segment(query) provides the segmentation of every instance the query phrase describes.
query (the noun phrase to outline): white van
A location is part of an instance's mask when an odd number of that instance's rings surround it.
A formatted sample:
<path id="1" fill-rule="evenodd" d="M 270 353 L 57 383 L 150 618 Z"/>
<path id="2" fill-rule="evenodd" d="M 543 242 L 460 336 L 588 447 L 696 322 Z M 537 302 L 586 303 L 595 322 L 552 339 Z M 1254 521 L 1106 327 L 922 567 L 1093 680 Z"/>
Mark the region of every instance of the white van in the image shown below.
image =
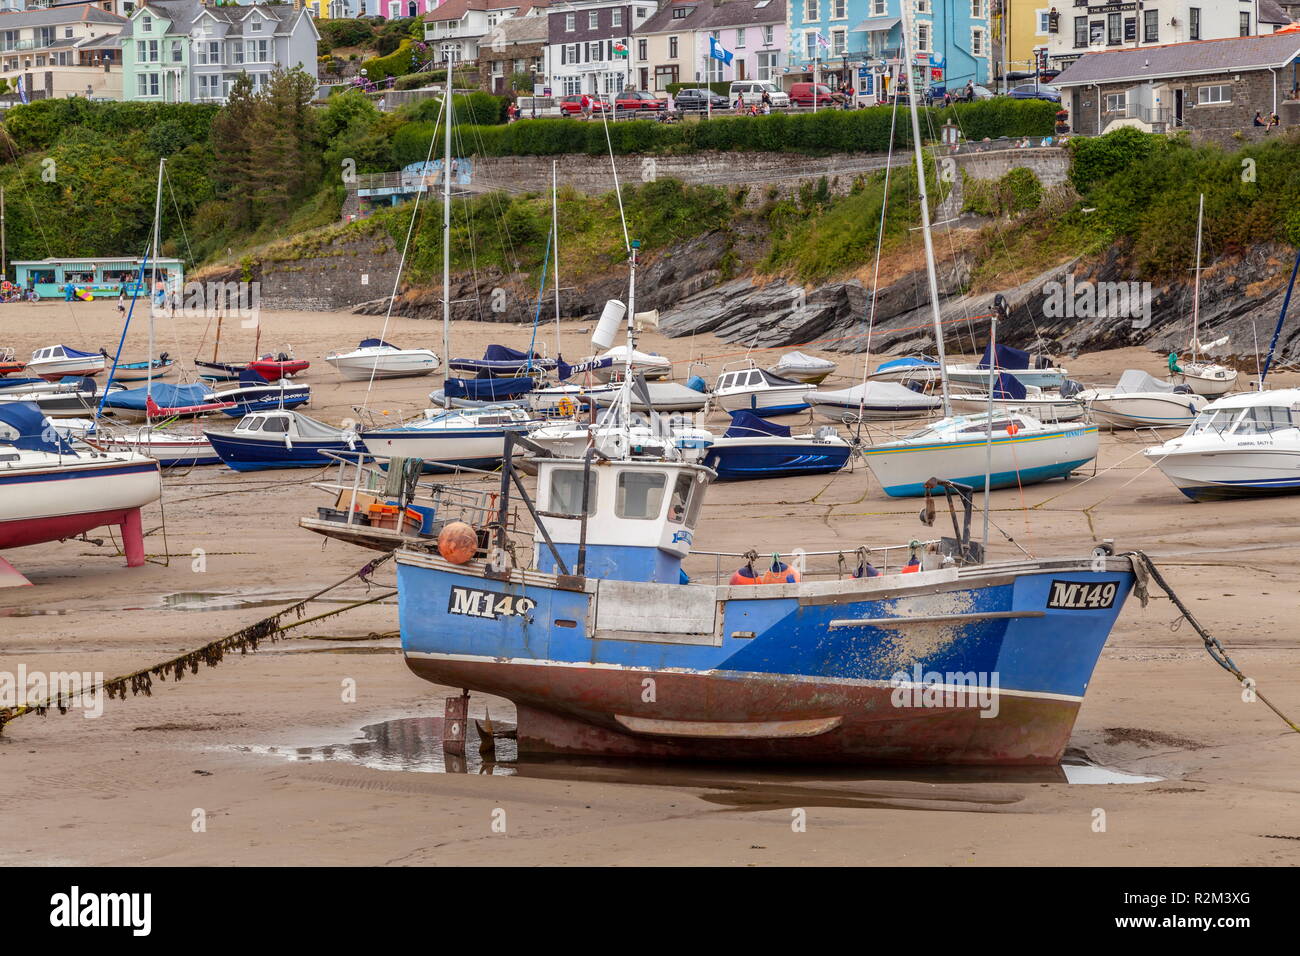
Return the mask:
<path id="1" fill-rule="evenodd" d="M 747 80 L 732 81 L 730 88 L 729 101 L 730 106 L 734 107 L 738 96 L 743 97 L 743 104 L 748 106 L 761 102 L 763 92 L 768 92 L 772 108 L 788 108 L 790 104 L 789 96 L 775 84 L 769 81 Z"/>

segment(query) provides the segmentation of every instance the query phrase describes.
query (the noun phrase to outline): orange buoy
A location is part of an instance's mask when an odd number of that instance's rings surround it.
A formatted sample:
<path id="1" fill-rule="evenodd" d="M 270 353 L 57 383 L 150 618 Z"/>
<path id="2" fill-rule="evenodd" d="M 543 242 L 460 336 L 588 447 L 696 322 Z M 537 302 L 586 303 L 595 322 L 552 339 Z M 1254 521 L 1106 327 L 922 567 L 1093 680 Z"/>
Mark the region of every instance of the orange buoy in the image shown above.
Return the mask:
<path id="1" fill-rule="evenodd" d="M 1014 436 L 1019 432 L 1019 428 L 1018 423 L 1012 422 L 1007 425 L 1006 431 L 1009 436 Z"/>
<path id="2" fill-rule="evenodd" d="M 477 535 L 473 527 L 464 522 L 457 521 L 446 524 L 439 534 L 437 544 L 439 554 L 448 561 L 454 564 L 466 564 L 476 555 L 478 544 Z"/>
<path id="3" fill-rule="evenodd" d="M 742 585 L 752 585 L 760 582 L 753 568 L 749 565 L 745 565 L 734 572 L 728 583 L 733 586 Z"/>
<path id="4" fill-rule="evenodd" d="M 782 562 L 775 562 L 759 577 L 759 584 L 774 584 L 797 583 L 802 579 L 799 571 Z"/>

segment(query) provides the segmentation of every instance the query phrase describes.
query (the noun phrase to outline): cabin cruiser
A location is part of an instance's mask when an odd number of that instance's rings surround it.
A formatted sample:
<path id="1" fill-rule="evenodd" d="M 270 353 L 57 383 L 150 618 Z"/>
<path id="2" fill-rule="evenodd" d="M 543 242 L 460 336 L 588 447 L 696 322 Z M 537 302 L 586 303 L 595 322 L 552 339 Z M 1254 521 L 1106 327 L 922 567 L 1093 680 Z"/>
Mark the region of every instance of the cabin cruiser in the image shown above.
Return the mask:
<path id="1" fill-rule="evenodd" d="M 25 367 L 27 371 L 48 381 L 57 381 L 67 376 L 95 376 L 104 371 L 106 364 L 104 352 L 85 352 L 63 345 L 56 345 L 35 350 Z"/>
<path id="2" fill-rule="evenodd" d="M 439 365 L 439 359 L 436 353 L 428 349 L 403 349 L 377 338 L 369 338 L 361 341 L 356 349 L 348 352 L 335 351 L 326 355 L 325 360 L 336 368 L 345 380 L 356 381 L 374 379 L 423 376 L 436 371 Z"/>
<path id="3" fill-rule="evenodd" d="M 807 397 L 816 389 L 813 385 L 782 378 L 764 370 L 752 368 L 721 372 L 713 390 L 713 396 L 719 406 L 729 412 L 744 410 L 762 417 L 774 417 L 804 411 L 808 406 Z"/>

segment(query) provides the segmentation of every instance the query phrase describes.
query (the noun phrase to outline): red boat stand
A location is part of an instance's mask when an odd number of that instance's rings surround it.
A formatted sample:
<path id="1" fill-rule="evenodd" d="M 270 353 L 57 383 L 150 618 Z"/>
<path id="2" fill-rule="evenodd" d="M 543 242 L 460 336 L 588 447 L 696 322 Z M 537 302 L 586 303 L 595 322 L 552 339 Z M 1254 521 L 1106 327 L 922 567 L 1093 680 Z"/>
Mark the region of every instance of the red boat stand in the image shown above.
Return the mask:
<path id="1" fill-rule="evenodd" d="M 141 512 L 139 508 L 127 510 L 120 525 L 123 541 L 123 545 L 128 567 L 139 567 L 145 563 L 145 553 L 142 528 Z"/>

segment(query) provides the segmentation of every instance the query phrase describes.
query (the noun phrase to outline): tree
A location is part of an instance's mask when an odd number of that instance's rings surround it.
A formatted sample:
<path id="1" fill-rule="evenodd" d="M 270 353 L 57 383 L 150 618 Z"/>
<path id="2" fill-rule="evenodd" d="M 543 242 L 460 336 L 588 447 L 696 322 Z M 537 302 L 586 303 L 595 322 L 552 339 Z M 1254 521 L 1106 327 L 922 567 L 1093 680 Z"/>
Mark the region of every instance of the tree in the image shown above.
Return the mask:
<path id="1" fill-rule="evenodd" d="M 254 192 L 257 176 L 254 154 L 254 127 L 260 104 L 258 95 L 254 93 L 252 81 L 246 72 L 241 72 L 234 82 L 225 104 L 213 121 L 211 138 L 217 174 L 229 198 L 232 215 L 231 225 L 236 228 L 252 225 L 255 220 Z"/>

